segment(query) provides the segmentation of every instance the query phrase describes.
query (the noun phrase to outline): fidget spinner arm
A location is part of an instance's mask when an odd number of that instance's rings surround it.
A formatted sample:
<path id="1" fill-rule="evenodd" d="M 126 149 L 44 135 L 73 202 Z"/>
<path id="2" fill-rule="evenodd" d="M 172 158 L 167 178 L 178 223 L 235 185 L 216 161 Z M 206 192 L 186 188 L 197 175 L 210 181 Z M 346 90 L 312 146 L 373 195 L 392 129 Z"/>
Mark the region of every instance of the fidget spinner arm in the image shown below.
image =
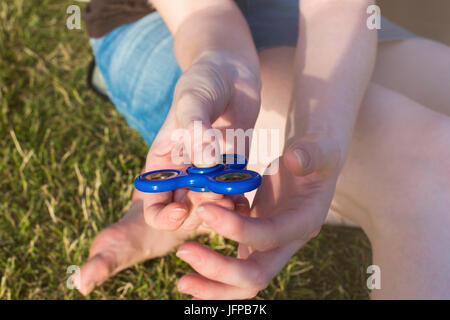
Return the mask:
<path id="1" fill-rule="evenodd" d="M 180 188 L 188 188 L 193 191 L 202 192 L 212 192 L 225 195 L 230 194 L 241 194 L 258 188 L 261 183 L 261 177 L 257 172 L 246 170 L 247 161 L 245 157 L 236 154 L 234 155 L 222 155 L 222 164 L 217 164 L 216 166 L 207 168 L 200 168 L 192 166 L 182 170 L 169 169 L 153 171 L 145 173 L 137 177 L 135 181 L 135 186 L 139 191 L 151 193 L 164 192 L 174 190 Z"/>

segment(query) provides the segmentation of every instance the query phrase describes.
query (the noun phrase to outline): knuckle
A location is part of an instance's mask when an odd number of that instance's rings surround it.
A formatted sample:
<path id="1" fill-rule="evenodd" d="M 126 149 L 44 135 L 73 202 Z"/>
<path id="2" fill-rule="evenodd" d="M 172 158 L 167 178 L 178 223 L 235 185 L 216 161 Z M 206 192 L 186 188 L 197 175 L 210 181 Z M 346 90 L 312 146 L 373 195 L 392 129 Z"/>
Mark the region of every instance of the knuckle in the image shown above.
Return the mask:
<path id="1" fill-rule="evenodd" d="M 263 268 L 259 265 L 255 264 L 253 267 L 254 271 L 253 270 L 254 277 L 251 282 L 249 286 L 249 290 L 257 292 L 255 294 L 255 295 L 260 291 L 266 289 L 270 281 L 269 277 Z"/>
<path id="2" fill-rule="evenodd" d="M 244 229 L 245 229 L 244 225 L 241 219 L 233 219 L 233 222 L 230 222 L 229 226 L 228 224 L 228 230 L 231 237 L 237 239 L 235 238 L 240 238 L 244 233 Z"/>
<path id="3" fill-rule="evenodd" d="M 181 225 L 181 229 L 183 230 L 190 231 L 196 230 L 202 223 L 202 220 L 201 220 L 193 215 L 192 215 L 185 219 Z"/>
<path id="4" fill-rule="evenodd" d="M 322 223 L 319 221 L 312 221 L 310 227 L 306 230 L 310 230 L 304 234 L 304 240 L 309 241 L 317 236 L 320 232 L 322 227 Z"/>
<path id="5" fill-rule="evenodd" d="M 230 199 L 224 198 L 226 199 L 224 199 L 217 201 L 217 205 L 218 204 L 224 208 L 232 210 L 236 207 L 235 206 L 234 202 Z"/>
<path id="6" fill-rule="evenodd" d="M 169 231 L 173 231 L 179 228 L 179 224 L 183 221 L 179 222 L 175 222 L 171 220 L 168 214 L 164 214 L 164 212 L 155 212 L 155 210 L 145 210 L 144 213 L 144 219 L 147 225 L 155 229 Z"/>
<path id="7" fill-rule="evenodd" d="M 310 232 L 309 239 L 309 240 L 313 239 L 318 236 L 321 230 L 321 226 L 320 226 L 316 228 L 315 228 L 313 232 L 311 234 Z"/>
<path id="8" fill-rule="evenodd" d="M 204 262 L 204 266 L 208 273 L 211 277 L 211 279 L 218 280 L 223 279 L 225 274 L 228 272 L 229 262 L 234 259 L 234 258 L 222 256 L 223 255 L 212 254 L 214 255 L 209 256 L 205 256 L 203 260 Z"/>
<path id="9" fill-rule="evenodd" d="M 301 235 L 298 239 L 307 242 L 316 237 L 320 232 L 322 227 L 322 223 L 321 219 L 313 219 L 309 221 L 308 220 L 306 228 L 303 231 Z"/>
<path id="10" fill-rule="evenodd" d="M 256 289 L 252 289 L 250 290 L 249 290 L 246 296 L 246 299 L 251 299 L 257 296 L 259 292 L 260 291 Z"/>
<path id="11" fill-rule="evenodd" d="M 153 213 L 148 210 L 145 210 L 144 213 L 144 220 L 147 225 L 154 228 L 155 226 L 154 220 L 155 218 Z"/>
<path id="12" fill-rule="evenodd" d="M 276 246 L 274 239 L 272 237 L 268 237 L 268 239 L 263 239 L 256 247 L 257 250 L 260 251 L 268 251 L 273 249 L 277 247 Z"/>
<path id="13" fill-rule="evenodd" d="M 257 250 L 262 251 L 268 251 L 278 247 L 280 244 L 280 242 L 276 235 L 276 231 L 275 233 L 274 230 L 277 230 L 272 219 L 264 219 L 263 221 L 262 228 L 264 231 L 260 233 L 263 235 L 259 240 L 255 247 Z"/>
<path id="14" fill-rule="evenodd" d="M 98 254 L 97 257 L 99 257 L 99 262 L 98 269 L 102 269 L 108 273 L 108 274 L 112 274 L 118 267 L 117 259 L 116 258 L 115 254 L 111 251 L 105 251 Z"/>
<path id="15" fill-rule="evenodd" d="M 211 266 L 204 266 L 207 268 L 208 274 L 208 278 L 210 278 L 212 280 L 216 280 L 220 279 L 223 272 L 222 268 L 218 266 L 213 267 Z"/>
<path id="16" fill-rule="evenodd" d="M 180 228 L 181 229 L 185 231 L 192 231 L 196 230 L 199 226 L 199 225 L 191 223 L 184 223 L 186 224 L 182 224 Z"/>
<path id="17" fill-rule="evenodd" d="M 175 106 L 176 115 L 180 118 L 184 118 L 186 115 L 186 109 L 191 109 L 193 108 L 208 111 L 214 101 L 219 98 L 215 97 L 219 95 L 210 88 L 204 84 L 200 84 L 194 88 L 187 86 L 181 86 L 182 89 L 179 89 L 177 94 Z"/>

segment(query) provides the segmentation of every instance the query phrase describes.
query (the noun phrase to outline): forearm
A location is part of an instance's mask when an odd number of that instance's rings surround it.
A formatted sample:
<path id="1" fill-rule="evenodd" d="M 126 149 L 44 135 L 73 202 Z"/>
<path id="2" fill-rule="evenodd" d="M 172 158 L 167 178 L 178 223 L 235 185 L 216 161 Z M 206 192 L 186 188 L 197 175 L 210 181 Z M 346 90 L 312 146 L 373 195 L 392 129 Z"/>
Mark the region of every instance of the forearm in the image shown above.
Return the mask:
<path id="1" fill-rule="evenodd" d="M 181 68 L 185 70 L 204 53 L 214 51 L 223 52 L 247 67 L 255 74 L 259 74 L 259 66 L 258 57 L 253 42 L 251 34 L 245 19 L 233 0 L 153 0 L 151 2 L 160 13 L 174 36 L 174 46 L 176 57 Z"/>
<path id="2" fill-rule="evenodd" d="M 367 16 L 366 12 L 367 6 L 373 1 L 359 0 L 302 0 L 301 5 L 301 10 L 299 40 L 296 55 L 296 76 L 286 141 L 300 138 L 311 134 L 325 136 L 337 144 L 337 148 L 339 152 L 339 161 L 338 168 L 342 167 L 351 137 L 360 105 L 371 77 L 375 61 L 377 36 L 376 32 L 367 28 L 366 23 Z"/>

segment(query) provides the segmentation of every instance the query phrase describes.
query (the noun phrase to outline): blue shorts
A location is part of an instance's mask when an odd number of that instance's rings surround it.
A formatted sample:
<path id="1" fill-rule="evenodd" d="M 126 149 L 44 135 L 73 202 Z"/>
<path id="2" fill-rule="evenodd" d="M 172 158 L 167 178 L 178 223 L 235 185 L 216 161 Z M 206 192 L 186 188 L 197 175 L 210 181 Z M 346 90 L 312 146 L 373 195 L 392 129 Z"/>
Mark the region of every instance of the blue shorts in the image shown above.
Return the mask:
<path id="1" fill-rule="evenodd" d="M 175 58 L 173 47 L 173 38 L 158 12 L 154 12 L 137 21 L 117 28 L 101 38 L 91 39 L 91 44 L 94 51 L 96 62 L 104 79 L 110 99 L 132 128 L 136 129 L 150 146 L 166 118 L 170 108 L 176 83 L 182 73 Z M 298 31 L 298 0 L 236 0 L 249 25 L 257 50 L 283 46 L 296 46 Z M 379 39 L 384 40 L 394 40 L 408 37 L 409 33 L 387 21 L 382 21 L 382 26 L 386 26 L 388 30 L 379 32 Z"/>

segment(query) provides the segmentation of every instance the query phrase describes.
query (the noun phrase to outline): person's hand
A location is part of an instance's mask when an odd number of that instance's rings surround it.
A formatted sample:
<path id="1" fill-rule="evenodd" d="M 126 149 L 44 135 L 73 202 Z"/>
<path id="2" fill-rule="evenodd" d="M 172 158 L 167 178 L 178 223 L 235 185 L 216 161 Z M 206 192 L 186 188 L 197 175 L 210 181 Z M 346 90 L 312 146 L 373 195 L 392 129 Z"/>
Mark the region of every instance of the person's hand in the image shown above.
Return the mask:
<path id="1" fill-rule="evenodd" d="M 249 215 L 249 203 L 242 195 L 226 196 L 210 193 L 191 192 L 186 189 L 179 189 L 172 192 L 157 193 L 149 195 L 139 192 L 135 194 L 130 208 L 120 221 L 109 226 L 98 234 L 92 243 L 88 261 L 82 266 L 79 276 L 75 279 L 77 287 L 82 294 L 89 294 L 97 286 L 101 284 L 114 274 L 137 263 L 153 258 L 162 256 L 168 253 L 183 242 L 195 232 L 204 233 L 208 229 L 200 226 L 201 221 L 195 213 L 195 208 L 204 203 L 215 203 L 229 209 L 234 209 L 245 215 Z M 172 166 L 169 158 L 149 152 L 149 159 L 152 164 L 148 170 L 156 170 Z M 148 215 L 144 216 L 143 200 L 145 196 L 148 207 Z M 159 230 L 149 226 L 157 223 Z M 173 233 L 165 230 L 178 230 Z"/>
<path id="2" fill-rule="evenodd" d="M 222 138 L 226 138 L 225 130 L 236 128 L 245 130 L 254 126 L 260 108 L 260 83 L 259 76 L 244 66 L 237 58 L 223 52 L 206 52 L 182 75 L 177 84 L 173 104 L 167 118 L 147 156 L 145 171 L 150 171 L 158 169 L 179 169 L 185 167 L 191 162 L 199 166 L 212 165 L 220 154 L 218 144 L 226 145 Z M 181 191 L 175 191 L 171 193 L 155 194 L 147 194 L 143 195 L 144 207 L 144 216 L 147 223 L 155 229 L 174 231 L 181 227 L 192 230 L 198 228 L 202 221 L 194 214 L 188 214 L 185 206 L 181 206 L 178 200 Z M 244 196 L 225 197 L 225 199 L 231 198 L 237 206 L 239 213 L 244 214 L 248 207 L 248 202 Z M 209 137 L 202 134 L 211 127 L 222 132 L 222 137 Z M 209 197 L 215 201 L 223 196 L 210 193 Z M 174 156 L 179 156 L 180 152 L 184 163 L 178 163 Z M 195 131 L 196 125 L 200 125 L 200 136 Z M 174 137 L 177 132 L 182 134 Z M 244 155 L 248 156 L 248 149 Z M 224 203 L 217 203 L 225 207 Z M 232 153 L 235 149 L 227 151 Z"/>
<path id="3" fill-rule="evenodd" d="M 185 275 L 179 280 L 178 289 L 199 299 L 242 299 L 254 297 L 259 291 L 267 287 L 272 278 L 280 271 L 291 256 L 307 242 L 318 234 L 325 219 L 334 193 L 340 160 L 339 148 L 330 138 L 310 136 L 295 143 L 288 148 L 281 159 L 279 173 L 269 176 L 264 176 L 263 182 L 256 195 L 250 217 L 242 216 L 231 210 L 211 204 L 201 205 L 197 211 L 199 217 L 212 229 L 225 237 L 239 242 L 238 258 L 226 257 L 197 243 L 187 243 L 179 247 L 177 254 L 180 258 L 192 266 L 198 273 Z"/>

